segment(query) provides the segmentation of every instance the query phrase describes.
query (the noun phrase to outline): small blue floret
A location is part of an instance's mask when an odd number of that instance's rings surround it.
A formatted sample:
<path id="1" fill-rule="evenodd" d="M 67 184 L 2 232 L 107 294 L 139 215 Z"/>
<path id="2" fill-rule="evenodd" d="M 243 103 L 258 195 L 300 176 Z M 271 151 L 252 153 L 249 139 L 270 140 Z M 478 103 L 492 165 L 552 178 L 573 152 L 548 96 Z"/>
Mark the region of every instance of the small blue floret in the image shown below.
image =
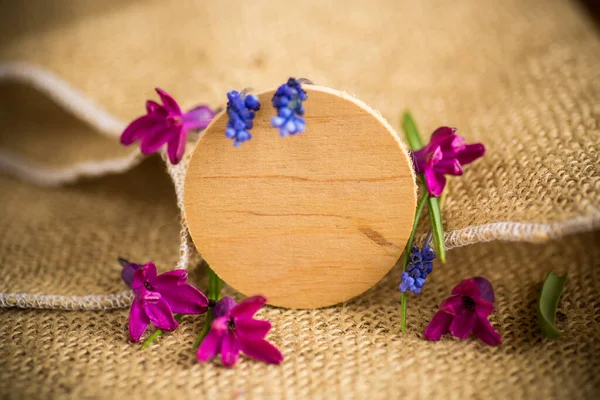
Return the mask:
<path id="1" fill-rule="evenodd" d="M 253 120 L 255 116 L 255 112 L 260 109 L 260 103 L 258 99 L 255 95 L 245 95 L 244 92 L 240 93 L 234 90 L 227 93 L 228 102 L 227 105 L 227 113 L 229 118 L 225 134 L 227 138 L 234 140 L 234 146 L 238 147 L 244 142 L 253 138 L 249 131 L 253 126 Z"/>
<path id="2" fill-rule="evenodd" d="M 273 97 L 272 101 L 273 107 L 278 110 L 277 116 L 272 118 L 271 122 L 273 127 L 279 128 L 280 135 L 283 137 L 290 135 L 294 135 L 305 131 L 305 121 L 303 117 L 305 111 L 301 103 L 308 98 L 306 93 L 302 88 L 300 82 L 294 78 L 290 78 L 287 83 L 279 87 Z"/>
<path id="3" fill-rule="evenodd" d="M 421 293 L 422 287 L 425 285 L 427 276 L 432 272 L 433 266 L 432 261 L 435 257 L 435 251 L 426 244 L 421 251 L 417 246 L 412 247 L 408 262 L 406 267 L 406 271 L 402 273 L 401 282 L 399 286 L 399 290 L 404 293 L 410 291 L 416 294 Z"/>

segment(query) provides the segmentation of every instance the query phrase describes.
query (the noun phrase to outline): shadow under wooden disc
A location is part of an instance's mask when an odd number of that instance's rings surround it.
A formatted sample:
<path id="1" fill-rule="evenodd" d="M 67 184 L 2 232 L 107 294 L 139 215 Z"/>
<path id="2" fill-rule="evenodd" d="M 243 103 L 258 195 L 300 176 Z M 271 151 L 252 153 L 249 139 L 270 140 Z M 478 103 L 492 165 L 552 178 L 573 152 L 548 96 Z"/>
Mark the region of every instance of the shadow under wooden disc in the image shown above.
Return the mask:
<path id="1" fill-rule="evenodd" d="M 324 87 L 304 85 L 309 97 L 305 103 L 306 133 L 282 138 L 269 122 L 276 112 L 271 106 L 272 90 L 258 94 L 262 107 L 255 117 L 251 140 L 236 148 L 224 135 L 227 118 L 225 112 L 218 115 L 200 138 L 189 165 L 185 182 L 184 206 L 189 230 L 196 247 L 215 272 L 228 284 L 245 295 L 264 294 L 272 305 L 295 308 L 314 308 L 332 305 L 351 299 L 375 285 L 396 263 L 411 232 L 416 204 L 416 188 L 410 160 L 392 128 L 370 108 L 346 94 Z"/>

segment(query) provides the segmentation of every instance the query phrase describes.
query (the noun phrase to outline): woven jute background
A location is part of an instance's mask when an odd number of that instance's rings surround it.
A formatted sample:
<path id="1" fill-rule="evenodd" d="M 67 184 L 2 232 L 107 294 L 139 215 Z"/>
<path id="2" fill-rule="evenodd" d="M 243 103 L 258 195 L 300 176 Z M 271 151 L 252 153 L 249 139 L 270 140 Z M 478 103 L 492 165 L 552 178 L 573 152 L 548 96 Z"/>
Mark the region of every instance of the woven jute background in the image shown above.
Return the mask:
<path id="1" fill-rule="evenodd" d="M 565 1 L 379 1 L 307 2 L 59 1 L 0 2 L 0 165 L 26 160 L 27 165 L 53 169 L 136 155 L 116 144 L 124 122 L 140 114 L 155 85 L 168 90 L 186 107 L 202 102 L 222 107 L 227 89 L 267 89 L 294 75 L 349 92 L 379 110 L 396 127 L 401 110 L 410 106 L 424 135 L 443 124 L 454 126 L 470 141 L 484 141 L 489 154 L 466 169 L 464 177 L 451 180 L 444 215 L 448 243 L 455 247 L 490 239 L 504 238 L 545 243 L 490 242 L 450 250 L 446 266 L 437 264 L 422 296 L 409 296 L 409 332 L 399 333 L 398 267 L 367 293 L 338 307 L 307 311 L 266 308 L 260 315 L 273 321 L 271 339 L 287 357 L 279 368 L 245 360 L 229 371 L 218 364 L 197 365 L 191 346 L 203 318 L 185 317 L 180 330 L 162 337 L 145 352 L 127 341 L 127 310 L 79 311 L 0 309 L 0 397 L 14 398 L 215 397 L 281 398 L 594 398 L 600 395 L 600 317 L 599 236 L 600 180 L 598 149 L 600 129 L 600 42 L 597 30 L 576 3 Z M 153 259 L 163 271 L 178 263 L 180 219 L 173 183 L 158 157 L 113 168 L 129 172 L 71 183 L 60 187 L 41 187 L 4 174 L 0 175 L 0 293 L 81 296 L 122 292 L 117 255 L 141 262 Z M 496 287 L 497 309 L 490 319 L 505 339 L 499 348 L 489 348 L 474 340 L 428 343 L 421 338 L 424 327 L 456 282 L 474 275 L 486 276 Z M 557 322 L 565 337 L 555 342 L 541 338 L 535 322 L 535 298 L 548 271 L 570 274 Z M 49 71 L 76 90 L 78 95 L 60 89 L 50 77 L 34 71 Z M 191 281 L 204 288 L 204 269 L 193 267 Z M 588 232 L 548 241 L 570 231 Z"/>
<path id="2" fill-rule="evenodd" d="M 198 364 L 191 346 L 202 325 L 202 317 L 186 317 L 177 331 L 162 337 L 149 349 L 143 350 L 128 342 L 126 310 L 95 312 L 40 310 L 1 310 L 0 386 L 5 396 L 15 398 L 240 398 L 353 398 L 360 399 L 435 398 L 592 399 L 600 393 L 600 316 L 599 235 L 595 233 L 570 238 L 553 245 L 486 243 L 450 251 L 447 265 L 437 267 L 423 294 L 409 298 L 409 332 L 402 336 L 399 329 L 399 294 L 395 289 L 399 273 L 397 268 L 369 292 L 341 306 L 307 311 L 266 308 L 258 316 L 270 319 L 274 327 L 269 339 L 281 348 L 286 358 L 282 366 L 270 366 L 243 358 L 233 370 L 224 369 L 219 363 Z M 490 319 L 505 341 L 500 347 L 491 348 L 475 340 L 459 341 L 448 338 L 436 343 L 424 341 L 422 332 L 440 302 L 463 276 L 484 275 L 495 284 L 497 309 Z M 565 337 L 555 341 L 541 338 L 536 322 L 535 303 L 543 277 L 550 270 L 569 273 L 567 288 L 559 310 L 558 326 Z M 202 287 L 202 274 L 198 273 L 190 279 Z M 117 275 L 117 267 L 105 271 Z"/>

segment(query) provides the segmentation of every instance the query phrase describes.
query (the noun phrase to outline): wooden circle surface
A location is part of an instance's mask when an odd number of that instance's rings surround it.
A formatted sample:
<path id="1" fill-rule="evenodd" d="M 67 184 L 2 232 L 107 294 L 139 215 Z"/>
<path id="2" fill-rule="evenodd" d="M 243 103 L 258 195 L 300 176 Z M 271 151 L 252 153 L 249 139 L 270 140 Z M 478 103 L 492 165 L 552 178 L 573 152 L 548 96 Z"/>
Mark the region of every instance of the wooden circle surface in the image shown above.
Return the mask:
<path id="1" fill-rule="evenodd" d="M 392 128 L 370 108 L 346 94 L 324 87 L 304 85 L 309 97 L 305 104 L 306 131 L 302 134 L 282 138 L 269 122 L 277 111 L 270 106 L 274 89 L 258 94 L 262 107 L 255 117 L 251 140 L 236 148 L 224 135 L 227 119 L 226 113 L 219 114 L 201 136 L 190 162 L 185 182 L 184 207 L 190 234 L 198 250 L 216 273 L 229 285 L 245 295 L 264 294 L 272 305 L 294 308 L 314 308 L 332 305 L 351 299 L 375 285 L 397 262 L 412 228 L 416 203 L 416 187 L 409 157 Z"/>

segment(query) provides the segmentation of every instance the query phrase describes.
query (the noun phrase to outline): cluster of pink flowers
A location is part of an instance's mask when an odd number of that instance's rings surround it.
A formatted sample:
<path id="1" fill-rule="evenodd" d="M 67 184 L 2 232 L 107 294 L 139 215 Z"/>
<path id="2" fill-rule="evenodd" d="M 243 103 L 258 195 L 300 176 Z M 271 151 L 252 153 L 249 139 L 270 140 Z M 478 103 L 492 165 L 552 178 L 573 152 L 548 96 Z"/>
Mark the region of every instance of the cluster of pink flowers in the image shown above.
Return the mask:
<path id="1" fill-rule="evenodd" d="M 264 362 L 274 364 L 279 364 L 284 360 L 281 352 L 274 346 L 264 339 L 271 328 L 271 322 L 264 320 L 253 319 L 255 313 L 266 303 L 266 298 L 262 296 L 255 296 L 246 299 L 238 304 L 230 297 L 223 298 L 216 304 L 213 311 L 215 318 L 211 325 L 211 329 L 198 348 L 197 356 L 200 361 L 206 361 L 220 353 L 224 366 L 231 366 L 237 362 L 240 351 L 251 357 Z"/>
<path id="2" fill-rule="evenodd" d="M 121 143 L 127 146 L 139 141 L 142 153 L 147 155 L 159 151 L 166 143 L 168 156 L 171 164 L 177 164 L 183 156 L 189 132 L 206 128 L 215 116 L 215 112 L 210 107 L 203 105 L 194 108 L 184 113 L 175 99 L 162 89 L 156 89 L 163 104 L 159 104 L 151 100 L 146 101 L 146 114 L 139 117 L 129 124 L 121 136 Z"/>
<path id="3" fill-rule="evenodd" d="M 416 172 L 423 174 L 429 194 L 434 197 L 440 196 L 446 184 L 446 180 L 445 175 L 463 175 L 463 166 L 472 162 L 481 157 L 485 154 L 485 146 L 481 143 L 467 144 L 464 138 L 456 133 L 456 129 L 448 127 L 440 127 L 432 134 L 430 142 L 423 148 L 412 152 Z"/>
<path id="4" fill-rule="evenodd" d="M 268 363 L 277 364 L 283 362 L 283 356 L 279 350 L 264 339 L 272 327 L 269 321 L 254 319 L 254 315 L 266 302 L 266 298 L 258 296 L 248 298 L 238 304 L 230 297 L 226 297 L 217 302 L 211 302 L 200 290 L 189 284 L 187 272 L 183 270 L 174 270 L 157 275 L 156 267 L 152 262 L 144 265 L 133 264 L 121 259 L 124 282 L 131 285 L 134 295 L 129 318 L 129 334 L 132 341 L 138 342 L 150 323 L 161 330 L 172 331 L 179 327 L 174 314 L 203 314 L 212 306 L 215 318 L 212 322 L 210 330 L 197 351 L 198 360 L 204 362 L 220 354 L 224 366 L 233 366 L 238 360 L 240 351 L 251 357 Z"/>
<path id="5" fill-rule="evenodd" d="M 438 341 L 444 334 L 449 333 L 460 339 L 466 339 L 472 333 L 486 344 L 494 346 L 501 344 L 502 339 L 499 333 L 495 330 L 487 319 L 494 309 L 494 292 L 491 284 L 486 278 L 476 277 L 464 280 L 453 289 L 450 297 L 442 302 L 438 311 L 426 329 L 424 335 L 427 340 Z"/>

